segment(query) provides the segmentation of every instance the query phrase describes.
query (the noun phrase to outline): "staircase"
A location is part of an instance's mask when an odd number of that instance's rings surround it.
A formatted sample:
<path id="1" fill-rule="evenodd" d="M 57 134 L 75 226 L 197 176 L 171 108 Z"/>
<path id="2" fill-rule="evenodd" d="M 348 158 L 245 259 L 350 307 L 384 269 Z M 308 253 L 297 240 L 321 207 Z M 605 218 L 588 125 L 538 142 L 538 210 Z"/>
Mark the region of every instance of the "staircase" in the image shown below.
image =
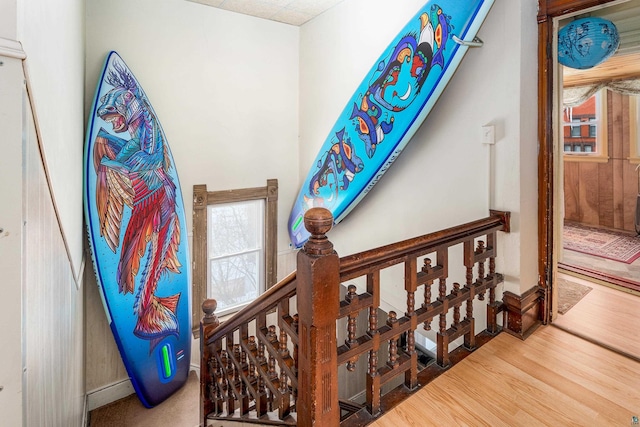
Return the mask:
<path id="1" fill-rule="evenodd" d="M 491 211 L 489 217 L 451 228 L 345 257 L 339 258 L 326 234 L 334 223 L 330 211 L 315 207 L 305 213 L 305 226 L 312 236 L 298 254 L 297 270 L 223 324 L 217 320 L 215 299 L 203 302 L 204 317 L 201 322 L 201 367 L 200 418 L 204 426 L 223 420 L 265 425 L 334 426 L 361 426 L 372 421 L 453 365 L 501 331 L 497 317 L 506 307 L 496 297 L 496 287 L 504 277 L 495 271 L 497 231 L 509 232 L 509 212 Z M 404 293 L 404 313 L 394 310 L 384 311 L 381 299 L 387 292 Z M 416 346 L 416 332 L 434 335 L 437 346 L 432 358 Z M 474 299 L 485 301 L 486 330 L 475 335 Z M 465 283 L 449 283 L 450 269 L 465 269 Z M 393 267 L 404 269 L 402 283 L 385 281 Z M 450 253 L 463 255 L 458 264 L 449 262 Z M 450 351 L 451 344 L 460 337 L 463 343 Z"/>

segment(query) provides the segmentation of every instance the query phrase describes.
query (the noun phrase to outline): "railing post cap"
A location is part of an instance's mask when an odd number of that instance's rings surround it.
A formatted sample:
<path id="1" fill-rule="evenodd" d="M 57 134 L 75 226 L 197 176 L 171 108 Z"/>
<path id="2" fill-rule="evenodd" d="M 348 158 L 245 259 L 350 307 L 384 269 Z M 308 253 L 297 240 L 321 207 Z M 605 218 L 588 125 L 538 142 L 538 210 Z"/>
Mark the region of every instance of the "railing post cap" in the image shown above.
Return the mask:
<path id="1" fill-rule="evenodd" d="M 206 325 L 219 325 L 219 321 L 215 313 L 216 308 L 217 310 L 217 301 L 214 299 L 206 299 L 202 304 L 202 311 L 204 312 L 204 316 L 201 322 Z"/>
<path id="2" fill-rule="evenodd" d="M 304 246 L 304 251 L 312 255 L 325 255 L 333 253 L 333 244 L 327 239 L 326 235 L 331 229 L 333 225 L 333 218 L 332 214 L 328 209 L 320 207 L 315 207 L 306 211 L 304 215 L 304 221 L 305 227 L 311 236 Z"/>
<path id="3" fill-rule="evenodd" d="M 333 217 L 331 213 L 328 209 L 320 207 L 315 207 L 306 211 L 304 215 L 304 220 L 305 228 L 313 235 L 324 235 L 331 230 L 333 223 Z"/>

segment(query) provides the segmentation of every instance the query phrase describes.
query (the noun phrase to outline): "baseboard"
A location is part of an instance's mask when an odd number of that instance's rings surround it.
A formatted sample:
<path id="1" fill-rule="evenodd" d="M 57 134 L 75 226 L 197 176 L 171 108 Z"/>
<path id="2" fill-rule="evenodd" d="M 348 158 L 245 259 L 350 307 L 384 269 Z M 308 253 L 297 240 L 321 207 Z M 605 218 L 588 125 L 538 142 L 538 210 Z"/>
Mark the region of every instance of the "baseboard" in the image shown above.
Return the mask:
<path id="1" fill-rule="evenodd" d="M 83 417 L 81 426 L 87 427 L 88 425 L 89 420 L 88 417 L 89 412 L 87 408 L 87 395 L 85 394 L 83 401 L 83 409 L 82 414 L 83 412 Z"/>
<path id="2" fill-rule="evenodd" d="M 520 295 L 507 291 L 503 292 L 503 302 L 506 307 L 506 314 L 507 318 L 505 331 L 522 339 L 525 339 L 542 323 L 544 306 L 544 289 L 537 285 Z"/>
<path id="3" fill-rule="evenodd" d="M 108 404 L 128 396 L 136 392 L 135 391 L 130 380 L 126 379 L 118 382 L 113 383 L 100 389 L 95 390 L 88 392 L 86 397 L 87 403 L 87 413 L 97 408 Z"/>
<path id="4" fill-rule="evenodd" d="M 125 379 L 111 384 L 99 389 L 88 392 L 85 397 L 85 423 L 88 419 L 88 413 L 93 410 L 135 393 L 135 391 L 129 379 Z M 200 372 L 200 366 L 192 363 L 190 365 L 190 371 L 195 371 L 195 372 L 199 380 Z"/>

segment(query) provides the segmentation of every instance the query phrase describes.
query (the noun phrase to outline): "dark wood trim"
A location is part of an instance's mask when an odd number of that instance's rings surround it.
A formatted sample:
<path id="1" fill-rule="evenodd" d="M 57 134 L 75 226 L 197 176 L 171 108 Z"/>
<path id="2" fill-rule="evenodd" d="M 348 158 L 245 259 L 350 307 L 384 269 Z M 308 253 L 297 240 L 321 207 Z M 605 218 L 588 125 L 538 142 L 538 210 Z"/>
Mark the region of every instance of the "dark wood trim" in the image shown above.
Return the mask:
<path id="1" fill-rule="evenodd" d="M 545 297 L 546 293 L 544 289 L 538 286 L 534 286 L 520 296 L 508 291 L 503 292 L 503 302 L 506 308 L 506 322 L 505 331 L 524 340 L 542 323 Z"/>
<path id="2" fill-rule="evenodd" d="M 584 267 L 577 266 L 561 263 L 559 263 L 559 269 L 572 273 L 608 283 L 627 289 L 638 292 L 640 292 L 640 282 L 598 271 Z"/>
<path id="3" fill-rule="evenodd" d="M 538 83 L 538 131 L 540 147 L 538 161 L 538 232 L 539 286 L 545 290 L 545 298 L 543 318 L 544 323 L 549 322 L 551 313 L 551 292 L 547 292 L 552 287 L 554 232 L 554 182 L 553 121 L 553 98 L 554 84 L 553 75 L 555 63 L 553 56 L 553 18 L 608 3 L 615 0 L 540 0 L 538 18 L 538 60 L 539 64 Z"/>
<path id="4" fill-rule="evenodd" d="M 615 0 L 540 0 L 539 5 L 538 22 L 541 23 L 556 17 L 571 13 L 577 12 L 610 2 Z"/>

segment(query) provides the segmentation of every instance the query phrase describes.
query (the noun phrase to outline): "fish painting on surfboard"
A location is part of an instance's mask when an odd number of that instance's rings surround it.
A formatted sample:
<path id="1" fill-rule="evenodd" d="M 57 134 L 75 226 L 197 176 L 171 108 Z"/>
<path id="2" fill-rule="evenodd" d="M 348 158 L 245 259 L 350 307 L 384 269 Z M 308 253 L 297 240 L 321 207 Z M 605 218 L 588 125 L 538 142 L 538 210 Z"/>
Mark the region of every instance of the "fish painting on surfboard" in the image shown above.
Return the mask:
<path id="1" fill-rule="evenodd" d="M 163 130 L 147 96 L 129 68 L 116 52 L 110 52 L 99 79 L 88 125 L 84 159 L 84 206 L 92 259 L 103 304 L 112 332 L 135 391 L 145 407 L 152 407 L 162 402 L 186 382 L 190 366 L 191 327 L 190 270 L 184 205 L 174 162 Z"/>
<path id="2" fill-rule="evenodd" d="M 455 71 L 469 47 L 481 44 L 475 41 L 478 30 L 493 4 L 493 0 L 466 0 L 462 1 L 428 0 L 392 41 L 362 81 L 340 115 L 320 149 L 294 203 L 288 222 L 288 227 L 292 246 L 299 249 L 310 236 L 302 223 L 305 211 L 312 207 L 325 207 L 333 213 L 334 223 L 340 222 L 372 188 L 399 155 L 431 110 Z"/>

